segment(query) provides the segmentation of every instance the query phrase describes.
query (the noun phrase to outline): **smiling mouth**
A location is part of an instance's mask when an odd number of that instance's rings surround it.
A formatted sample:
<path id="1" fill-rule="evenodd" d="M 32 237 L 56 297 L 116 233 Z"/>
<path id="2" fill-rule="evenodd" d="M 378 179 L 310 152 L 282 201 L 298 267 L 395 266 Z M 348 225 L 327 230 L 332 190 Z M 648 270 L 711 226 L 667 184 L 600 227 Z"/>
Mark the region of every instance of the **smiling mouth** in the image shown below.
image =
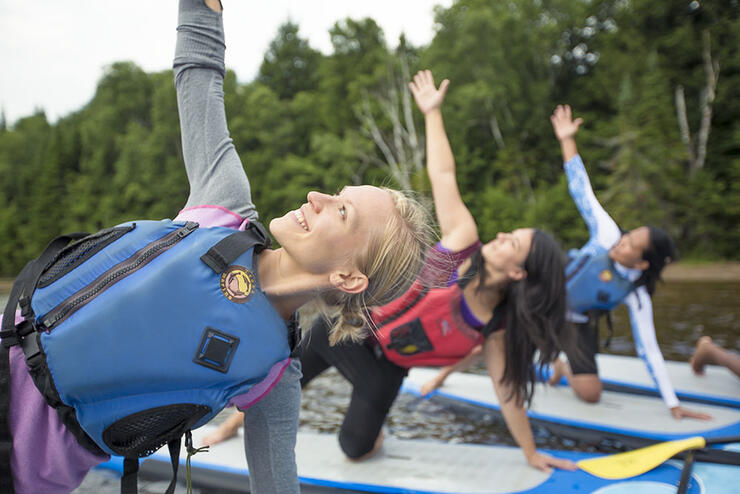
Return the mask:
<path id="1" fill-rule="evenodd" d="M 304 217 L 301 211 L 296 209 L 293 213 L 293 214 L 296 220 L 299 224 L 305 231 L 309 231 L 309 229 Z"/>

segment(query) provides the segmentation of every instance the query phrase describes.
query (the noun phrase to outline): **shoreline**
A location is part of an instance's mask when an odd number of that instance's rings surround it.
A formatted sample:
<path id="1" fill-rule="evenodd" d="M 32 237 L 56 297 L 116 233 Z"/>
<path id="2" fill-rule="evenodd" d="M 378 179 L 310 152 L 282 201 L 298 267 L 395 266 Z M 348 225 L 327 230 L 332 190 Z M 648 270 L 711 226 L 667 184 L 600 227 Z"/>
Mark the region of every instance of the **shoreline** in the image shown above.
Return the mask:
<path id="1" fill-rule="evenodd" d="M 740 262 L 729 262 L 688 264 L 680 263 L 672 264 L 666 267 L 662 275 L 663 280 L 667 282 L 740 282 Z M 0 278 L 0 294 L 6 294 L 10 292 L 13 282 L 13 278 Z"/>
<path id="2" fill-rule="evenodd" d="M 727 262 L 692 264 L 677 263 L 668 265 L 664 270 L 661 277 L 667 282 L 673 281 L 684 282 L 740 282 L 740 262 L 731 262 Z"/>

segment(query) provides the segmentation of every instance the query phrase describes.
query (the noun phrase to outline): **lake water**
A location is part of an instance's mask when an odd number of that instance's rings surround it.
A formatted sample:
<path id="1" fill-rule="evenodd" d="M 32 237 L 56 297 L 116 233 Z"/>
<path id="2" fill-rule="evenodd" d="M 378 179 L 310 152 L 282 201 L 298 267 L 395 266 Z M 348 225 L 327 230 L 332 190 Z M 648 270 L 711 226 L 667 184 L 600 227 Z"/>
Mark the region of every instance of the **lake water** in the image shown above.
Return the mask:
<path id="1" fill-rule="evenodd" d="M 653 299 L 656 331 L 665 359 L 685 361 L 690 357 L 696 340 L 702 335 L 710 335 L 718 344 L 740 352 L 740 282 L 677 282 L 673 281 L 659 287 Z M 470 443 L 495 444 L 514 444 L 502 420 L 493 414 L 466 412 L 449 408 L 432 400 L 425 400 L 401 395 L 392 408 L 386 426 L 386 435 L 402 438 L 421 438 Z M 304 390 L 300 426 L 302 430 L 336 433 L 339 429 L 349 398 L 350 386 L 336 371 L 328 371 Z M 627 313 L 623 306 L 614 313 L 615 333 L 607 353 L 635 355 Z M 113 494 L 119 492 L 119 481 L 108 473 L 92 471 L 76 494 Z M 539 448 L 594 450 L 594 444 L 579 443 L 557 437 L 542 428 L 535 428 L 535 436 Z M 162 493 L 166 488 L 167 482 L 143 483 L 138 491 L 144 494 Z M 4 307 L 8 294 L 0 294 L 0 307 Z"/>

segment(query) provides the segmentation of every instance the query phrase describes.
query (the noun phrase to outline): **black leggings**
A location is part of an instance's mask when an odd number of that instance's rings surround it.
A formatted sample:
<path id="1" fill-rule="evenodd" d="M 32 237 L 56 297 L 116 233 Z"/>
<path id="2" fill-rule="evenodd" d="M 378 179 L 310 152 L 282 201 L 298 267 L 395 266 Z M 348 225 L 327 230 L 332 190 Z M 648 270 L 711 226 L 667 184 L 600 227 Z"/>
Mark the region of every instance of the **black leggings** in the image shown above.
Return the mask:
<path id="1" fill-rule="evenodd" d="M 571 369 L 574 375 L 587 374 L 598 374 L 598 369 L 596 361 L 596 354 L 599 353 L 599 336 L 598 325 L 596 321 L 592 319 L 587 322 L 574 324 L 579 334 L 575 352 L 566 351 Z"/>
<path id="2" fill-rule="evenodd" d="M 305 386 L 314 378 L 330 367 L 335 367 L 353 386 L 350 402 L 342 424 L 339 436 L 339 443 L 345 454 L 351 458 L 359 458 L 372 450 L 387 415 L 399 391 L 407 370 L 388 361 L 384 356 L 377 356 L 374 350 L 369 343 L 347 343 L 329 346 L 328 337 L 328 324 L 320 317 L 309 332 L 303 334 L 301 362 L 303 375 L 301 386 Z"/>

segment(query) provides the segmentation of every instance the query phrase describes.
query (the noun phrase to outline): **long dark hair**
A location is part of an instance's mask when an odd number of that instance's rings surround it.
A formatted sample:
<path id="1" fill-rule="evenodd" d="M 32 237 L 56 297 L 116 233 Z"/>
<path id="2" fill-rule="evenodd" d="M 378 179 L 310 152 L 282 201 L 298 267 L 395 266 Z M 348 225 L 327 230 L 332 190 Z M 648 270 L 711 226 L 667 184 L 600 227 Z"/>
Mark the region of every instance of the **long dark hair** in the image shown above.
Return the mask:
<path id="1" fill-rule="evenodd" d="M 657 281 L 661 280 L 661 272 L 666 265 L 677 259 L 677 253 L 675 245 L 672 239 L 667 232 L 660 228 L 653 226 L 648 226 L 650 240 L 650 244 L 643 252 L 642 259 L 648 261 L 649 265 L 635 282 L 635 286 L 645 286 L 650 296 L 654 293 Z"/>
<path id="2" fill-rule="evenodd" d="M 504 291 L 502 299 L 489 324 L 494 325 L 493 330 L 500 328 L 501 317 L 505 317 L 505 348 L 506 362 L 502 383 L 510 385 L 512 390 L 507 400 L 514 398 L 518 404 L 526 403 L 531 405 L 537 369 L 553 361 L 562 349 L 567 348 L 574 342 L 574 328 L 566 322 L 565 262 L 557 242 L 544 231 L 535 228 L 529 253 L 523 267 L 527 274 L 523 279 L 510 282 Z M 479 269 L 480 286 L 484 285 L 485 269 Z M 533 361 L 536 351 L 540 351 L 536 362 Z"/>

